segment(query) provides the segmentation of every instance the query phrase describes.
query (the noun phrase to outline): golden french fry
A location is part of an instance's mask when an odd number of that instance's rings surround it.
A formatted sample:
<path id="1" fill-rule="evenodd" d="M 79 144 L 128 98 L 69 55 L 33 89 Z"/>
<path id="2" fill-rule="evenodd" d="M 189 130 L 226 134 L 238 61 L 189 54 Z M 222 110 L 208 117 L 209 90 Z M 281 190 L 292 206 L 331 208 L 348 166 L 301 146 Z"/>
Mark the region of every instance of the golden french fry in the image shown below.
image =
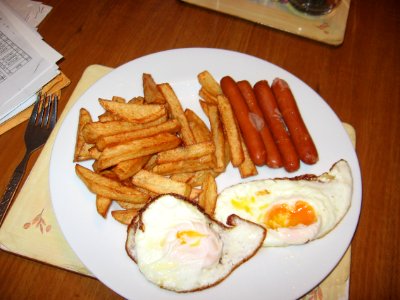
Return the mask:
<path id="1" fill-rule="evenodd" d="M 143 82 L 143 86 L 144 98 L 147 103 L 151 103 L 164 104 L 166 101 L 164 97 L 160 91 L 159 90 L 151 74 L 143 73 L 142 78 Z"/>
<path id="2" fill-rule="evenodd" d="M 143 168 L 144 169 L 150 171 L 151 171 L 156 164 L 157 156 L 157 154 L 153 154 Z"/>
<path id="3" fill-rule="evenodd" d="M 178 120 L 181 125 L 181 131 L 182 139 L 185 145 L 190 145 L 195 143 L 195 140 L 190 128 L 188 122 L 178 98 L 172 88 L 168 83 L 163 83 L 158 86 L 161 92 L 168 103 L 170 112 L 174 118 Z"/>
<path id="4" fill-rule="evenodd" d="M 213 104 L 206 102 L 202 100 L 199 100 L 200 105 L 203 111 L 208 118 L 209 118 L 209 114 L 208 107 L 209 105 L 213 105 Z M 216 105 L 215 103 L 214 105 Z"/>
<path id="5" fill-rule="evenodd" d="M 121 103 L 114 101 L 99 99 L 99 103 L 104 109 L 113 113 L 117 115 L 122 119 L 134 123 L 141 123 L 154 121 L 167 114 L 167 112 L 164 105 L 152 104 L 143 104 Z"/>
<path id="6" fill-rule="evenodd" d="M 97 160 L 100 157 L 101 153 L 95 146 L 92 146 L 92 147 L 88 149 L 88 151 L 91 157 L 92 158 Z"/>
<path id="7" fill-rule="evenodd" d="M 202 192 L 199 197 L 198 202 L 198 203 L 202 208 L 203 206 L 204 211 L 211 216 L 213 215 L 217 199 L 217 185 L 215 179 L 211 174 L 207 174 L 202 186 Z"/>
<path id="8" fill-rule="evenodd" d="M 136 209 L 138 210 L 144 206 L 145 204 L 140 205 L 132 203 L 121 201 L 116 201 L 121 208 L 128 209 Z"/>
<path id="9" fill-rule="evenodd" d="M 112 200 L 108 198 L 98 195 L 96 195 L 96 208 L 98 213 L 104 218 L 106 218 L 108 210 L 112 203 Z"/>
<path id="10" fill-rule="evenodd" d="M 255 165 L 251 159 L 250 155 L 242 137 L 243 136 L 240 136 L 244 155 L 244 161 L 238 166 L 239 170 L 241 177 L 241 178 L 245 178 L 257 175 L 258 173 L 257 169 Z"/>
<path id="11" fill-rule="evenodd" d="M 145 170 L 141 170 L 132 177 L 132 181 L 135 186 L 141 187 L 158 194 L 162 194 L 173 193 L 181 195 L 185 197 L 189 197 L 191 190 L 191 186 L 182 182 L 175 181 L 169 178 L 150 172 Z"/>
<path id="12" fill-rule="evenodd" d="M 185 112 L 188 122 L 196 142 L 197 143 L 199 143 L 212 140 L 210 131 L 207 126 L 201 118 L 195 113 L 191 110 L 186 108 Z"/>
<path id="13" fill-rule="evenodd" d="M 145 103 L 145 101 L 144 97 L 138 96 L 139 97 L 135 97 L 128 101 L 128 103 L 133 104 L 140 104 L 140 105 Z"/>
<path id="14" fill-rule="evenodd" d="M 122 119 L 118 116 L 108 111 L 105 111 L 104 113 L 98 116 L 99 121 L 102 122 L 117 121 Z"/>
<path id="15" fill-rule="evenodd" d="M 208 141 L 206 142 L 198 143 L 187 146 L 172 149 L 157 153 L 157 164 L 161 164 L 165 163 L 178 161 L 199 158 L 209 154 L 213 154 L 215 151 L 215 147 L 212 141 Z"/>
<path id="16" fill-rule="evenodd" d="M 123 143 L 112 146 L 104 149 L 104 150 L 97 161 L 97 166 L 98 170 L 102 170 L 115 165 L 123 161 L 143 156 L 145 156 L 177 147 L 181 142 L 179 138 L 172 134 L 168 133 L 161 133 L 156 135 Z"/>
<path id="17" fill-rule="evenodd" d="M 178 173 L 193 172 L 201 170 L 210 169 L 215 167 L 215 159 L 214 155 L 209 154 L 209 155 L 194 159 L 183 160 L 175 162 L 171 162 L 157 165 L 151 170 L 155 173 L 163 175 L 170 175 Z"/>
<path id="18" fill-rule="evenodd" d="M 83 133 L 83 129 L 85 125 L 92 122 L 92 119 L 90 114 L 86 109 L 82 108 L 81 108 L 79 113 L 79 117 L 76 141 L 74 155 L 74 162 L 82 161 L 84 160 L 91 159 L 90 154 L 88 151 L 89 147 L 85 140 Z"/>
<path id="19" fill-rule="evenodd" d="M 135 216 L 137 215 L 139 210 L 135 209 L 127 209 L 125 210 L 117 210 L 111 211 L 111 213 L 114 219 L 119 222 L 125 225 L 130 225 L 130 224 Z"/>
<path id="20" fill-rule="evenodd" d="M 131 141 L 132 140 L 153 136 L 165 132 L 172 133 L 176 133 L 180 128 L 180 123 L 176 120 L 168 120 L 166 122 L 149 127 L 137 130 L 126 132 L 119 133 L 114 135 L 104 136 L 99 137 L 96 142 L 96 146 L 101 152 L 107 147 L 109 147 L 113 145 Z"/>
<path id="21" fill-rule="evenodd" d="M 214 96 L 203 87 L 199 91 L 199 96 L 206 102 L 212 104 L 217 104 L 217 101 L 216 96 Z"/>
<path id="22" fill-rule="evenodd" d="M 113 96 L 111 101 L 114 101 L 120 103 L 126 103 L 126 99 L 122 97 L 118 96 Z"/>
<path id="23" fill-rule="evenodd" d="M 154 121 L 138 124 L 133 123 L 126 121 L 119 121 L 113 120 L 115 121 L 99 122 L 92 122 L 88 123 L 83 127 L 82 132 L 84 138 L 86 142 L 91 144 L 96 143 L 97 139 L 103 136 L 115 135 L 115 134 L 147 128 L 159 124 L 163 123 L 167 120 L 167 116 L 162 116 L 162 117 Z"/>
<path id="24" fill-rule="evenodd" d="M 114 200 L 118 200 L 123 201 L 140 204 L 148 201 L 149 197 L 146 195 L 133 188 L 127 187 L 119 182 L 106 177 L 96 173 L 84 167 L 77 164 L 75 168 L 76 173 L 81 180 L 83 181 L 90 191 L 97 195 Z"/>
<path id="25" fill-rule="evenodd" d="M 135 174 L 140 170 L 141 170 L 146 163 L 147 163 L 151 156 L 147 155 L 129 160 L 123 161 L 119 163 L 114 167 L 112 169 L 119 179 L 120 180 L 124 180 L 129 178 Z"/>
<path id="26" fill-rule="evenodd" d="M 220 121 L 218 109 L 216 105 L 208 105 L 209 120 L 210 120 L 212 138 L 215 146 L 215 151 L 216 165 L 214 170 L 217 172 L 223 172 L 225 169 L 225 139 L 221 119 Z"/>
<path id="27" fill-rule="evenodd" d="M 196 172 L 190 172 L 188 173 L 180 173 L 172 174 L 170 177 L 172 180 L 186 183 L 193 177 L 195 176 Z"/>
<path id="28" fill-rule="evenodd" d="M 209 71 L 206 70 L 202 72 L 197 75 L 199 83 L 200 81 L 201 86 L 205 88 L 211 95 L 216 96 L 220 94 L 222 94 L 222 92 L 221 88 L 219 84 L 209 72 Z"/>
<path id="29" fill-rule="evenodd" d="M 236 120 L 232 108 L 228 99 L 223 95 L 218 95 L 217 97 L 218 105 L 218 109 L 224 129 L 226 134 L 226 138 L 229 144 L 230 152 L 230 158 L 233 166 L 236 167 L 240 165 L 244 161 L 244 156 L 240 136 L 240 132 L 236 123 Z"/>
<path id="30" fill-rule="evenodd" d="M 201 170 L 194 173 L 194 177 L 193 175 L 187 182 L 187 184 L 191 185 L 193 187 L 201 186 L 204 181 L 206 177 L 210 175 L 214 177 L 214 178 L 218 176 L 218 173 L 211 169 L 207 170 Z"/>
<path id="31" fill-rule="evenodd" d="M 198 202 L 199 197 L 202 193 L 204 191 L 200 190 L 202 189 L 192 188 L 189 198 L 190 200 L 194 202 Z"/>

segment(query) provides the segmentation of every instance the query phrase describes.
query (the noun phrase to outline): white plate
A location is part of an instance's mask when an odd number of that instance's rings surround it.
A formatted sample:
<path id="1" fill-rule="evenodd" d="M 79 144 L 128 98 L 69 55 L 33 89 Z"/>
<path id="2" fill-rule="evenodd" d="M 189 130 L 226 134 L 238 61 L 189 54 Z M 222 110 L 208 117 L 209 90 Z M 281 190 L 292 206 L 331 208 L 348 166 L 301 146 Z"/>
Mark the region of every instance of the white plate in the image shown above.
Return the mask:
<path id="1" fill-rule="evenodd" d="M 65 238 L 83 263 L 100 281 L 124 297 L 132 299 L 243 299 L 292 299 L 297 298 L 308 292 L 322 281 L 336 265 L 349 246 L 357 225 L 361 204 L 361 179 L 358 161 L 351 142 L 338 118 L 322 98 L 309 87 L 290 73 L 261 59 L 235 52 L 217 49 L 190 48 L 172 50 L 144 56 L 119 67 L 95 83 L 74 105 L 61 126 L 53 148 L 50 167 L 50 186 L 52 202 L 56 216 Z M 253 85 L 257 80 L 266 79 L 270 82 L 276 77 L 283 78 L 289 83 L 298 102 L 300 110 L 319 151 L 320 159 L 317 164 L 310 166 L 302 164 L 300 170 L 289 175 L 283 169 L 273 170 L 266 167 L 259 168 L 259 175 L 246 180 L 297 175 L 307 173 L 319 174 L 329 170 L 332 164 L 340 159 L 346 159 L 351 167 L 354 179 L 354 188 L 351 208 L 338 226 L 324 238 L 305 245 L 283 248 L 263 248 L 257 255 L 234 271 L 227 279 L 215 287 L 195 293 L 179 294 L 161 289 L 147 281 L 140 273 L 136 265 L 127 255 L 125 251 L 126 227 L 118 223 L 110 216 L 105 220 L 97 214 L 95 206 L 95 197 L 75 175 L 72 161 L 77 128 L 79 108 L 86 107 L 94 117 L 102 112 L 97 98 L 110 98 L 114 95 L 128 98 L 143 94 L 141 79 L 144 72 L 151 73 L 158 83 L 167 82 L 171 84 L 182 103 L 184 108 L 189 107 L 206 120 L 199 103 L 197 74 L 204 70 L 209 70 L 218 80 L 227 74 L 237 80 L 248 79 Z M 242 181 L 237 170 L 230 168 L 217 179 L 219 190 Z M 91 162 L 85 162 L 85 166 L 91 166 Z"/>

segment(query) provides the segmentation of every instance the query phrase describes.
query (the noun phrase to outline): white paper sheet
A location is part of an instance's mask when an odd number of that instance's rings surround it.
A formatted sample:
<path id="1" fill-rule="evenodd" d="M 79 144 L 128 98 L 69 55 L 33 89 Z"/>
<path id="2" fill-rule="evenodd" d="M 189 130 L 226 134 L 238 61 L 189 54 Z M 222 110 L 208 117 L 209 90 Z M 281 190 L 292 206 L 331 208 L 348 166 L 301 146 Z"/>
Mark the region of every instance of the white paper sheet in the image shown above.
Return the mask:
<path id="1" fill-rule="evenodd" d="M 5 121 L 34 102 L 34 94 L 45 84 L 55 77 L 59 72 L 56 62 L 63 56 L 56 51 L 42 40 L 41 36 L 19 16 L 4 2 L 0 2 L 0 123 Z"/>

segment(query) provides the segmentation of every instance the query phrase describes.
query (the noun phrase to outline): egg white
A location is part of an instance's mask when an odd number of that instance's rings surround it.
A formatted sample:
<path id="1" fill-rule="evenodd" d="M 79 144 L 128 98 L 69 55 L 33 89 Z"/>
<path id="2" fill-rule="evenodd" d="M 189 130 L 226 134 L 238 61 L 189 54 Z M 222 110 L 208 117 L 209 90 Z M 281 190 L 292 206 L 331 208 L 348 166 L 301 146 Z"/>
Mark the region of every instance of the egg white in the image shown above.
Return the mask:
<path id="1" fill-rule="evenodd" d="M 150 281 L 163 288 L 179 292 L 185 292 L 204 289 L 214 285 L 226 278 L 232 271 L 255 254 L 262 245 L 265 235 L 265 229 L 257 224 L 243 220 L 236 216 L 232 216 L 228 222 L 228 227 L 212 219 L 201 210 L 196 205 L 174 195 L 164 195 L 155 199 L 137 216 L 129 227 L 126 248 L 129 256 L 133 258 L 143 275 Z M 182 241 L 177 234 L 189 231 L 193 233 L 195 238 Z M 197 232 L 202 238 L 197 239 Z"/>
<path id="2" fill-rule="evenodd" d="M 352 189 L 352 177 L 350 168 L 346 160 L 340 160 L 327 172 L 319 176 L 306 176 L 295 178 L 286 178 L 259 180 L 240 184 L 227 188 L 219 194 L 214 215 L 215 219 L 225 223 L 230 214 L 235 214 L 245 219 L 266 226 L 263 222 L 265 214 L 275 205 L 286 204 L 290 206 L 299 200 L 303 201 L 313 208 L 317 217 L 317 221 L 309 226 L 300 224 L 294 227 L 267 229 L 267 235 L 264 241 L 263 246 L 284 246 L 300 244 L 323 237 L 337 225 L 346 213 L 351 205 Z"/>

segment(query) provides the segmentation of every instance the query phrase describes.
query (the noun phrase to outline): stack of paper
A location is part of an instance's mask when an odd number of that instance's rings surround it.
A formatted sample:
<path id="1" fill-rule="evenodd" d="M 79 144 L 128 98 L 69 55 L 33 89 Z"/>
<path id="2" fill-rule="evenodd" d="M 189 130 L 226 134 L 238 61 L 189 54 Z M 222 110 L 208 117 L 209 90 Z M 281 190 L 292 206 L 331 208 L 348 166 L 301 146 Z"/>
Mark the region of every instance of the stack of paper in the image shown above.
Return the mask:
<path id="1" fill-rule="evenodd" d="M 36 94 L 42 87 L 59 73 L 57 62 L 63 57 L 45 42 L 37 31 L 26 23 L 5 1 L 0 1 L 0 124 L 4 122 L 31 105 L 36 100 Z"/>

